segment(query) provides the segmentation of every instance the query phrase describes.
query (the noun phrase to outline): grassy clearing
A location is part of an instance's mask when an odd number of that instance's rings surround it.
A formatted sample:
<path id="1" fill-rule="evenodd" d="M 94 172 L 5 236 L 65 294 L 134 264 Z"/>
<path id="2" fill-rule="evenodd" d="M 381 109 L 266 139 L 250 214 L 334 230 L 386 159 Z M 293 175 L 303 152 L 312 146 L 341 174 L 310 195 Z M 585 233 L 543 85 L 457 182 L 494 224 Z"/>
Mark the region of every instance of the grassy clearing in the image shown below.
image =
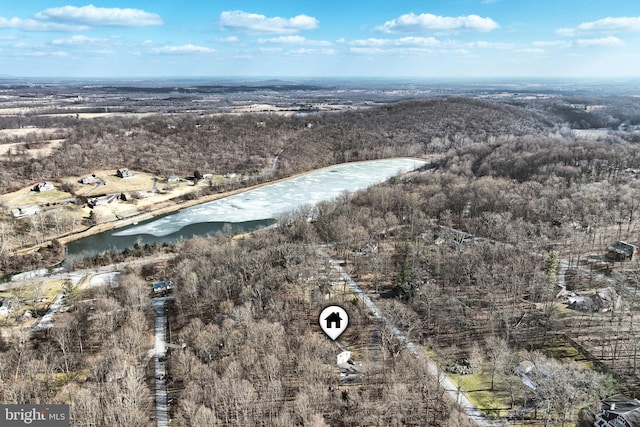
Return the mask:
<path id="1" fill-rule="evenodd" d="M 5 326 L 14 326 L 18 318 L 28 310 L 33 312 L 46 310 L 59 294 L 65 281 L 60 279 L 44 281 L 31 284 L 15 289 L 0 291 L 0 298 L 7 299 L 13 303 L 12 312 L 5 319 Z"/>
<path id="2" fill-rule="evenodd" d="M 502 417 L 506 417 L 511 409 L 511 397 L 508 391 L 509 388 L 507 382 L 496 377 L 493 392 L 491 389 L 491 373 L 487 370 L 482 370 L 473 374 L 467 375 L 460 375 L 447 373 L 448 377 L 452 380 L 474 405 L 486 416 L 491 418 Z"/>
<path id="3" fill-rule="evenodd" d="M 57 188 L 51 191 L 39 192 L 31 190 L 32 186 L 17 191 L 0 196 L 0 203 L 8 208 L 12 208 L 18 206 L 23 206 L 35 204 L 40 204 L 53 203 L 74 197 L 74 196 Z"/>
<path id="4" fill-rule="evenodd" d="M 122 192 L 145 191 L 152 191 L 155 176 L 147 173 L 132 171 L 133 176 L 126 178 L 120 178 L 115 175 L 116 169 L 109 169 L 107 170 L 100 170 L 89 172 L 86 175 L 94 174 L 104 181 L 105 185 L 101 185 L 90 194 L 92 195 L 109 194 Z M 90 184 L 84 185 L 79 183 L 80 176 L 73 176 L 62 179 L 63 182 L 74 185 L 77 190 L 77 194 L 85 194 L 94 188 L 95 184 Z M 158 179 L 158 185 L 161 185 Z"/>
<path id="5" fill-rule="evenodd" d="M 40 378 L 43 383 L 47 383 L 54 393 L 59 393 L 58 397 L 64 401 L 74 394 L 74 393 L 80 385 L 86 382 L 90 374 L 89 368 L 76 371 L 72 371 L 68 373 L 60 372 L 53 373 L 49 375 L 44 375 Z M 64 390 L 64 394 L 60 392 Z"/>
<path id="6" fill-rule="evenodd" d="M 65 139 L 53 139 L 40 145 L 35 148 L 26 148 L 26 143 L 22 142 L 4 144 L 0 144 L 0 159 L 5 160 L 9 159 L 9 152 L 15 154 L 20 151 L 24 152 L 25 156 L 33 158 L 41 156 L 42 157 L 46 157 L 50 155 L 54 149 L 59 147 Z"/>
<path id="7" fill-rule="evenodd" d="M 569 342 L 559 339 L 547 343 L 538 349 L 541 351 L 548 357 L 563 361 L 574 361 L 583 364 L 586 369 L 595 369 L 594 364 L 577 348 Z"/>

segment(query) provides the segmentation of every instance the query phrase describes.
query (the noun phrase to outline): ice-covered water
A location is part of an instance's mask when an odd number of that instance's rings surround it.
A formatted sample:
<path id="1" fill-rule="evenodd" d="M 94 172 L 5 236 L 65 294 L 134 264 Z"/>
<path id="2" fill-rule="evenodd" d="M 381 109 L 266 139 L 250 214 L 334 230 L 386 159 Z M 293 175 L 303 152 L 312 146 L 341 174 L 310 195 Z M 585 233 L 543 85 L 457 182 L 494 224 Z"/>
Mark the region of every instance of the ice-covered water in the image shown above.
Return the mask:
<path id="1" fill-rule="evenodd" d="M 384 181 L 394 176 L 422 167 L 426 163 L 419 160 L 403 158 L 344 164 L 328 168 L 300 177 L 269 185 L 225 198 L 188 208 L 147 223 L 131 227 L 112 233 L 112 236 L 150 235 L 160 237 L 175 233 L 190 225 L 204 223 L 241 223 L 275 218 L 279 214 L 294 210 L 304 205 L 314 205 L 322 201 L 334 199 L 344 192 L 353 192 Z"/>
<path id="2" fill-rule="evenodd" d="M 353 192 L 384 181 L 393 176 L 422 166 L 425 162 L 409 159 L 393 159 L 369 162 L 343 164 L 311 173 L 305 176 L 266 186 L 237 195 L 185 209 L 181 211 L 116 230 L 111 230 L 93 235 L 71 242 L 67 245 L 67 263 L 86 256 L 92 256 L 111 250 L 122 250 L 138 246 L 169 243 L 195 236 L 204 236 L 219 233 L 240 233 L 249 232 L 272 224 L 279 213 L 294 210 L 303 205 L 314 205 L 321 201 L 334 199 L 344 191 Z"/>

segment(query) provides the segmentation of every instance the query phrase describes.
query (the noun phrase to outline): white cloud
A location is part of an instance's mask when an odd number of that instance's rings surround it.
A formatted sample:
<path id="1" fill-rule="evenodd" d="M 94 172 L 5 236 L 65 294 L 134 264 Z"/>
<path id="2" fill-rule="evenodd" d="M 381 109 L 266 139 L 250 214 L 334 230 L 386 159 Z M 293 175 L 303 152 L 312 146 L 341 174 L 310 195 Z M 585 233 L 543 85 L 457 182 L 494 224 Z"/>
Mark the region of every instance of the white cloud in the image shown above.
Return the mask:
<path id="1" fill-rule="evenodd" d="M 560 28 L 556 30 L 557 35 L 558 34 L 564 36 L 572 37 L 576 35 L 577 31 L 577 29 L 573 28 Z"/>
<path id="2" fill-rule="evenodd" d="M 329 49 L 299 48 L 301 49 L 292 50 L 285 53 L 285 54 L 290 56 L 305 55 L 333 55 L 336 53 L 334 49 Z"/>
<path id="3" fill-rule="evenodd" d="M 357 54 L 374 55 L 378 54 L 383 55 L 404 55 L 419 56 L 428 55 L 436 53 L 443 54 L 450 54 L 452 51 L 444 49 L 436 49 L 428 47 L 418 46 L 386 46 L 382 47 L 370 46 L 353 46 L 348 49 L 349 53 Z"/>
<path id="4" fill-rule="evenodd" d="M 65 39 L 56 39 L 51 42 L 54 45 L 61 45 L 74 46 L 91 44 L 102 43 L 113 41 L 113 38 L 94 38 L 88 37 L 84 35 L 74 35 L 70 37 Z"/>
<path id="5" fill-rule="evenodd" d="M 159 15 L 136 9 L 104 8 L 99 8 L 92 5 L 82 7 L 68 6 L 47 9 L 37 13 L 31 18 L 25 19 L 16 17 L 10 18 L 0 17 L 0 28 L 9 28 L 27 31 L 47 31 L 52 32 L 83 31 L 95 27 L 106 26 L 129 27 L 156 25 L 162 25 L 163 22 Z"/>
<path id="6" fill-rule="evenodd" d="M 386 46 L 390 44 L 390 40 L 388 39 L 372 38 L 367 38 L 369 39 L 365 39 L 355 40 L 349 43 L 353 46 L 377 47 L 382 46 Z"/>
<path id="7" fill-rule="evenodd" d="M 406 45 L 427 46 L 440 46 L 441 42 L 437 39 L 433 37 L 402 37 L 404 38 L 397 39 L 396 42 L 399 45 Z"/>
<path id="8" fill-rule="evenodd" d="M 518 49 L 515 51 L 519 53 L 532 54 L 544 54 L 545 52 L 545 50 L 541 48 L 523 48 L 522 49 Z"/>
<path id="9" fill-rule="evenodd" d="M 20 53 L 20 54 L 24 56 L 37 57 L 45 57 L 49 56 L 58 57 L 68 57 L 69 55 L 67 52 L 63 51 L 49 51 L 36 50 L 32 51 L 24 51 Z"/>
<path id="10" fill-rule="evenodd" d="M 10 18 L 0 17 L 0 29 L 4 29 L 8 28 L 13 29 L 17 29 L 27 31 L 80 31 L 89 29 L 89 27 L 81 25 L 72 25 L 49 22 L 45 22 L 32 19 Z"/>
<path id="11" fill-rule="evenodd" d="M 499 28 L 498 24 L 490 18 L 484 18 L 477 15 L 471 15 L 455 17 L 448 17 L 429 14 L 423 14 L 417 15 L 413 13 L 409 13 L 392 20 L 386 22 L 381 26 L 377 28 L 380 31 L 388 33 L 399 32 L 416 32 L 430 30 L 461 30 L 466 29 L 482 31 L 490 31 Z"/>
<path id="12" fill-rule="evenodd" d="M 287 35 L 271 38 L 261 38 L 257 40 L 258 43 L 263 44 L 271 43 L 276 44 L 303 44 L 315 46 L 329 46 L 332 44 L 327 41 L 309 40 L 304 37 L 297 35 Z"/>
<path id="13" fill-rule="evenodd" d="M 305 15 L 299 15 L 291 18 L 273 17 L 270 18 L 263 15 L 244 12 L 238 10 L 234 11 L 225 11 L 220 14 L 220 23 L 223 28 L 240 31 L 260 33 L 283 34 L 292 34 L 304 30 L 308 30 L 317 28 L 319 22 L 316 18 Z"/>
<path id="14" fill-rule="evenodd" d="M 47 9 L 38 13 L 33 17 L 38 21 L 54 23 L 64 25 L 70 25 L 92 27 L 108 26 L 123 27 L 137 27 L 144 26 L 163 25 L 163 20 L 159 15 L 141 10 L 128 8 L 102 8 L 91 5 L 81 7 L 67 6 Z"/>
<path id="15" fill-rule="evenodd" d="M 154 53 L 168 53 L 172 54 L 191 53 L 212 53 L 216 50 L 207 47 L 190 44 L 184 44 L 186 45 L 174 46 L 169 45 L 158 48 L 151 49 Z"/>
<path id="16" fill-rule="evenodd" d="M 387 50 L 382 48 L 370 47 L 349 47 L 348 52 L 356 54 L 368 54 L 366 55 L 375 54 L 381 54 L 387 52 Z"/>
<path id="17" fill-rule="evenodd" d="M 640 31 L 640 17 L 618 17 L 616 18 L 608 17 L 593 22 L 589 22 L 580 24 L 577 29 L 581 31 Z"/>
<path id="18" fill-rule="evenodd" d="M 573 28 L 561 28 L 555 31 L 559 34 L 567 36 L 575 36 L 576 34 L 583 33 L 604 31 L 617 32 L 622 32 L 626 31 L 633 32 L 640 31 L 640 16 L 638 17 L 609 17 L 594 21 L 582 23 Z"/>
<path id="19" fill-rule="evenodd" d="M 229 37 L 219 38 L 218 41 L 226 43 L 235 43 L 239 41 L 239 38 L 236 36 L 227 36 Z"/>
<path id="20" fill-rule="evenodd" d="M 465 46 L 470 47 L 489 49 L 511 49 L 515 46 L 511 43 L 490 42 L 482 41 L 477 41 L 475 42 L 469 43 Z"/>
<path id="21" fill-rule="evenodd" d="M 513 49 L 517 46 L 512 43 L 489 42 L 485 41 L 478 41 L 467 43 L 462 43 L 451 40 L 440 40 L 434 37 L 402 37 L 400 38 L 371 38 L 354 40 L 349 43 L 350 48 L 348 51 L 352 53 L 367 54 L 385 53 L 394 54 L 418 54 L 422 53 L 427 54 L 431 54 L 435 52 L 442 54 L 461 54 L 466 55 L 470 53 L 469 49 L 486 49 L 509 50 Z"/>
<path id="22" fill-rule="evenodd" d="M 350 43 L 351 46 L 360 47 L 366 47 L 370 48 L 374 47 L 387 47 L 392 46 L 396 47 L 407 46 L 423 46 L 434 47 L 441 46 L 442 42 L 433 37 L 404 37 L 396 39 L 372 38 L 355 40 Z"/>
<path id="23" fill-rule="evenodd" d="M 283 51 L 283 49 L 279 47 L 262 47 L 258 49 L 260 52 L 270 54 L 279 53 Z"/>
<path id="24" fill-rule="evenodd" d="M 553 41 L 535 41 L 534 40 L 533 45 L 537 47 L 551 47 L 568 48 L 572 46 L 572 43 L 568 41 L 560 40 L 555 40 Z"/>
<path id="25" fill-rule="evenodd" d="M 624 41 L 618 38 L 613 36 L 608 37 L 592 39 L 579 39 L 576 41 L 577 45 L 581 47 L 604 46 L 620 46 L 624 45 Z"/>

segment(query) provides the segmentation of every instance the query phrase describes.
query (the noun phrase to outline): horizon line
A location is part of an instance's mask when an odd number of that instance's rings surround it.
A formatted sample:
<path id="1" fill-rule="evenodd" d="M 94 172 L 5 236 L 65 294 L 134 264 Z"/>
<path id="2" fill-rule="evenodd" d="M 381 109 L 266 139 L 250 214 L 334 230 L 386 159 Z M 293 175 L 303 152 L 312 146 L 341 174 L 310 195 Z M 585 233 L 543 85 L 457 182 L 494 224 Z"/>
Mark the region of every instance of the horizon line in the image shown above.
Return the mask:
<path id="1" fill-rule="evenodd" d="M 342 81 L 365 80 L 388 81 L 412 81 L 417 82 L 440 81 L 498 81 L 502 80 L 509 81 L 574 81 L 578 82 L 591 81 L 627 81 L 640 80 L 640 76 L 537 76 L 404 76 L 305 76 L 269 75 L 265 76 L 249 75 L 238 75 L 230 76 L 218 75 L 184 76 L 171 75 L 163 76 L 74 76 L 19 76 L 7 74 L 0 76 L 0 80 L 16 80 L 39 81 L 53 80 L 58 81 L 85 81 L 89 80 L 108 81 L 151 81 L 174 80 L 249 80 L 253 81 L 260 80 L 266 80 L 285 81 L 289 80 L 300 81 L 327 80 Z"/>

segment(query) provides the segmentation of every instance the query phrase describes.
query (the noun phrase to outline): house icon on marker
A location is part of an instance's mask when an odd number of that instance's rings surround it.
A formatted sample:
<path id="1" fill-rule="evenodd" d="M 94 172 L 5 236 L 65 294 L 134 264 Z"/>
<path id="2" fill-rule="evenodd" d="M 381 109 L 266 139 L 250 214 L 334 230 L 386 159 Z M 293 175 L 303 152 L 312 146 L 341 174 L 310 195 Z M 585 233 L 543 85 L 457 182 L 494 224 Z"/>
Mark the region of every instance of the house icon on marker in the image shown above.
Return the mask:
<path id="1" fill-rule="evenodd" d="M 332 314 L 325 318 L 327 328 L 340 328 L 340 323 L 342 319 L 339 315 L 339 313 L 337 312 L 333 312 Z M 332 324 L 336 324 L 333 327 Z"/>
<path id="2" fill-rule="evenodd" d="M 321 312 L 319 318 L 319 323 L 321 328 L 330 339 L 335 341 L 346 329 L 348 327 L 349 319 L 349 315 L 342 307 L 334 305 L 325 307 Z"/>

